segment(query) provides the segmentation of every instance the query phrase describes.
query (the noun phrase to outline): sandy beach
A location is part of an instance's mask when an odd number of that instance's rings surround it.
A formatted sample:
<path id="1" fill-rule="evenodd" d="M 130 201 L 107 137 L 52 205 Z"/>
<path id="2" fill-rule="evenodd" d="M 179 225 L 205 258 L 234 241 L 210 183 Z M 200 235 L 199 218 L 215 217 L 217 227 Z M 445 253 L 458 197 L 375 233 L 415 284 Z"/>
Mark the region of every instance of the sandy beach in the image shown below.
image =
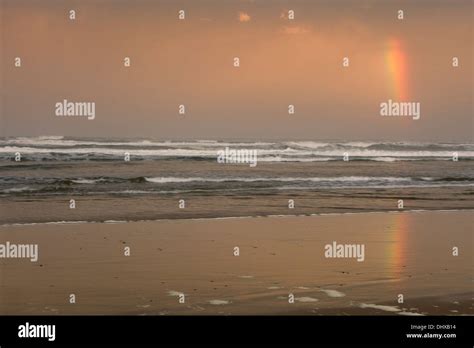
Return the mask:
<path id="1" fill-rule="evenodd" d="M 213 219 L 164 220 L 147 222 L 8 225 L 0 226 L 0 243 L 38 244 L 39 256 L 37 263 L 24 259 L 0 259 L 0 313 L 8 315 L 25 314 L 48 314 L 213 315 L 217 314 L 234 315 L 296 314 L 301 315 L 473 315 L 472 258 L 473 211 L 441 211 L 341 214 L 312 216 Z M 365 257 L 362 263 L 353 258 L 325 258 L 324 247 L 332 242 L 365 244 Z M 459 247 L 459 256 L 453 256 L 452 247 Z M 70 294 L 75 294 L 76 303 L 70 303 Z M 123 255 L 126 247 L 130 247 L 130 256 Z M 294 303 L 289 302 L 289 294 L 294 295 Z M 404 297 L 403 303 L 397 302 L 400 294 Z M 235 247 L 239 247 L 239 256 L 235 256 Z"/>

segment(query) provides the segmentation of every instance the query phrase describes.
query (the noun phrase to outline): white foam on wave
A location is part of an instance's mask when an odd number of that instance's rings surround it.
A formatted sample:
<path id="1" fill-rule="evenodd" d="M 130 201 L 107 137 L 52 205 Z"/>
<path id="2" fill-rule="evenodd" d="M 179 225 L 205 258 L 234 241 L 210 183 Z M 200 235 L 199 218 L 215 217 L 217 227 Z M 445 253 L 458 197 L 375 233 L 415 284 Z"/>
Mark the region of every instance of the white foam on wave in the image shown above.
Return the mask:
<path id="1" fill-rule="evenodd" d="M 266 156 L 264 157 L 258 157 L 258 162 L 325 162 L 334 160 L 336 158 L 326 157 L 296 157 L 290 158 L 292 157 L 271 156 Z"/>
<path id="2" fill-rule="evenodd" d="M 106 147 L 113 146 L 115 147 L 120 146 L 125 148 L 128 147 L 168 147 L 175 148 L 179 147 L 196 148 L 216 148 L 214 149 L 225 147 L 271 147 L 277 145 L 277 143 L 267 142 L 221 142 L 209 140 L 185 141 L 173 141 L 169 140 L 161 141 L 142 140 L 134 141 L 109 141 L 79 140 L 63 139 L 63 137 L 41 137 L 37 138 L 24 138 L 8 139 L 4 140 L 0 139 L 0 145 L 21 146 L 31 146 L 36 147 L 45 146 L 63 148 L 80 147 L 99 146 Z"/>
<path id="3" fill-rule="evenodd" d="M 79 184 L 94 184 L 98 182 L 98 180 L 86 179 L 76 179 L 74 180 L 70 180 L 74 183 Z"/>
<path id="4" fill-rule="evenodd" d="M 16 187 L 7 189 L 0 191 L 3 193 L 15 193 L 26 192 L 34 190 L 34 189 L 30 188 L 32 187 L 25 186 L 21 187 Z"/>
<path id="5" fill-rule="evenodd" d="M 330 143 L 324 142 L 304 141 L 299 141 L 295 142 L 290 142 L 284 143 L 290 147 L 297 147 L 309 149 L 319 149 L 327 146 L 331 144 Z"/>
<path id="6" fill-rule="evenodd" d="M 424 316 L 424 314 L 415 312 L 410 312 L 402 311 L 404 312 L 400 312 L 396 313 L 399 315 L 412 316 Z"/>
<path id="7" fill-rule="evenodd" d="M 171 296 L 180 296 L 184 294 L 181 292 L 176 291 L 172 290 L 170 290 L 169 292 L 168 290 L 168 295 Z"/>
<path id="8" fill-rule="evenodd" d="M 335 298 L 345 297 L 346 296 L 345 294 L 341 292 L 336 290 L 326 289 L 320 289 L 320 291 L 324 292 L 327 296 Z"/>
<path id="9" fill-rule="evenodd" d="M 319 301 L 318 299 L 310 297 L 294 297 L 295 301 L 302 302 L 302 303 L 315 302 Z"/>
<path id="10" fill-rule="evenodd" d="M 216 300 L 211 300 L 208 302 L 212 305 L 223 305 L 228 304 L 231 302 L 226 300 L 222 300 L 214 299 Z"/>
<path id="11" fill-rule="evenodd" d="M 328 142 L 306 141 L 274 142 L 221 142 L 213 140 L 180 141 L 130 140 L 113 141 L 109 140 L 79 140 L 65 139 L 61 137 L 46 137 L 0 139 L 0 153 L 49 154 L 53 153 L 66 154 L 118 156 L 122 157 L 125 150 L 133 156 L 144 157 L 150 156 L 157 157 L 191 157 L 216 158 L 217 152 L 225 147 L 254 149 L 258 150 L 258 160 L 264 162 L 287 162 L 291 161 L 302 162 L 327 161 L 337 159 L 341 159 L 346 151 L 352 159 L 366 159 L 378 161 L 391 162 L 401 160 L 410 160 L 427 158 L 448 159 L 452 158 L 453 151 L 457 152 L 459 157 L 474 157 L 474 144 L 385 143 L 363 142 Z M 381 145 L 382 149 L 374 149 L 375 145 Z"/>
<path id="12" fill-rule="evenodd" d="M 424 209 L 412 209 L 414 210 L 394 211 L 396 210 L 386 211 L 358 212 L 332 213 L 295 214 L 281 215 L 254 215 L 238 216 L 216 217 L 200 217 L 196 218 L 174 219 L 169 218 L 140 220 L 111 220 L 99 221 L 95 220 L 61 221 L 40 222 L 28 223 L 12 223 L 0 224 L 0 227 L 19 226 L 42 225 L 84 224 L 108 223 L 112 224 L 125 223 L 138 223 L 161 222 L 171 222 L 187 220 L 193 221 L 224 220 L 247 219 L 287 218 L 306 217 L 310 218 L 313 217 L 339 216 L 352 215 L 375 214 L 408 214 L 413 213 L 438 212 L 473 212 L 473 209 L 434 209 L 430 210 Z M 396 282 L 401 281 L 398 279 L 388 279 L 390 280 L 372 281 L 354 284 L 357 286 L 386 282 Z"/>
<path id="13" fill-rule="evenodd" d="M 350 176 L 346 177 L 233 177 L 221 178 L 199 177 L 146 177 L 145 179 L 147 182 L 164 184 L 167 183 L 201 182 L 230 182 L 234 181 L 239 182 L 266 182 L 270 181 L 285 182 L 301 182 L 305 181 L 310 182 L 362 182 L 375 181 L 398 182 L 407 182 L 412 181 L 412 178 L 404 177 L 377 177 L 355 176 Z"/>
<path id="14" fill-rule="evenodd" d="M 399 312 L 402 310 L 396 306 L 392 306 L 382 305 L 370 304 L 362 303 L 358 305 L 361 308 L 367 308 L 376 309 L 388 312 Z"/>

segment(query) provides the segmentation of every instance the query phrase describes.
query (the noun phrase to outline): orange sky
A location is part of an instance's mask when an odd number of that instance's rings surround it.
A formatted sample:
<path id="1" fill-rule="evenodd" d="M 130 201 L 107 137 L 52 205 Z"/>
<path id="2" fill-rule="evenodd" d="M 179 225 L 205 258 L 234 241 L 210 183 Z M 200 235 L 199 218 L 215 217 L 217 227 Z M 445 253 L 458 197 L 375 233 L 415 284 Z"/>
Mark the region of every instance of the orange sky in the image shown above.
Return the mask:
<path id="1" fill-rule="evenodd" d="M 2 0 L 2 81 L 1 136 L 29 135 L 140 136 L 167 138 L 201 138 L 366 139 L 468 141 L 473 137 L 472 1 L 376 1 L 110 1 Z M 381 118 L 379 114 L 379 103 L 398 98 L 421 103 L 421 120 Z M 95 101 L 97 113 L 95 121 L 54 117 L 54 104 L 65 98 L 72 101 Z M 178 104 L 185 104 L 188 112 L 184 117 L 177 114 Z M 71 22 L 67 16 L 70 9 L 76 9 L 77 19 Z M 297 114 L 289 116 L 287 111 L 288 104 L 295 104 Z M 13 67 L 14 57 L 22 57 L 21 69 Z M 131 57 L 132 67 L 123 68 L 124 56 Z M 459 57 L 460 67 L 452 68 L 451 62 L 453 56 Z M 289 9 L 295 10 L 295 20 L 289 21 L 286 15 Z M 397 20 L 397 9 L 404 9 L 405 20 Z M 231 66 L 236 55 L 241 61 L 240 69 Z M 342 58 L 350 57 L 350 67 L 342 68 Z M 178 20 L 179 9 L 186 10 L 186 20 Z M 391 52 L 395 40 L 399 51 Z"/>

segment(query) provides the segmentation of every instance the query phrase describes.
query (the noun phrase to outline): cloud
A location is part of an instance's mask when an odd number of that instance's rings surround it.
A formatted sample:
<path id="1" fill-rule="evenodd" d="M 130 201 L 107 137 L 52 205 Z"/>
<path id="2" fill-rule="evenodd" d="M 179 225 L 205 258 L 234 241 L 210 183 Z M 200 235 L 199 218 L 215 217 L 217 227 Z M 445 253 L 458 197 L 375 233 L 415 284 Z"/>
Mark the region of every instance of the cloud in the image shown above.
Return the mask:
<path id="1" fill-rule="evenodd" d="M 244 12 L 239 12 L 239 14 L 238 18 L 239 22 L 247 22 L 251 20 L 251 19 L 250 15 Z"/>
<path id="2" fill-rule="evenodd" d="M 308 33 L 310 31 L 309 28 L 303 26 L 299 26 L 295 25 L 297 26 L 284 26 L 282 29 L 282 33 L 291 35 L 302 34 Z"/>

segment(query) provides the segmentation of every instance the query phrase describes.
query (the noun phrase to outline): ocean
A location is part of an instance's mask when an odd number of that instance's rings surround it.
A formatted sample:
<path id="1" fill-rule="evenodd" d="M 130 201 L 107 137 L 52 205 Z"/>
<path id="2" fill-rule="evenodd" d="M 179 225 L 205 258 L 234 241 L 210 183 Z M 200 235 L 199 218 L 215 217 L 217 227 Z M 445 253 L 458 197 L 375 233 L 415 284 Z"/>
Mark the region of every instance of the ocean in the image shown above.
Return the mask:
<path id="1" fill-rule="evenodd" d="M 224 141 L 208 140 L 162 141 L 150 139 L 111 139 L 46 136 L 32 137 L 0 138 L 0 224 L 19 224 L 48 222 L 107 221 L 127 221 L 200 218 L 221 218 L 251 216 L 296 215 L 393 211 L 400 210 L 399 200 L 403 200 L 403 210 L 461 210 L 474 208 L 474 143 L 360 142 L 336 141 Z M 217 163 L 218 152 L 227 149 L 235 150 L 256 150 L 258 165 Z M 70 199 L 75 200 L 75 209 L 70 209 Z M 22 161 L 14 161 L 19 152 Z M 453 153 L 458 155 L 458 161 L 453 161 Z M 124 161 L 127 152 L 131 161 Z"/>

